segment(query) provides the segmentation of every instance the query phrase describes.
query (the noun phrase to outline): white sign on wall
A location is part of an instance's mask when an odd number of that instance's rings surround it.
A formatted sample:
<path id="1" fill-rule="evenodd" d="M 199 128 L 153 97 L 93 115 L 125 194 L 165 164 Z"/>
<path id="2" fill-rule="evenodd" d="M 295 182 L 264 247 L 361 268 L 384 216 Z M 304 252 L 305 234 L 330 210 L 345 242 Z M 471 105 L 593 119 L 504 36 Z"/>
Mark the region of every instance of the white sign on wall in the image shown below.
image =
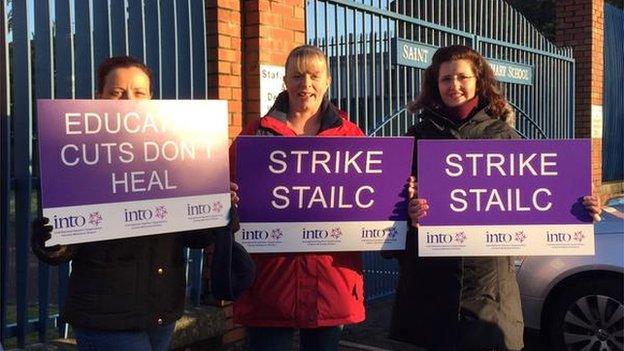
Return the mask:
<path id="1" fill-rule="evenodd" d="M 285 74 L 285 69 L 283 66 L 265 65 L 260 65 L 260 102 L 261 116 L 265 115 L 273 105 L 277 97 L 284 89 L 283 78 Z"/>

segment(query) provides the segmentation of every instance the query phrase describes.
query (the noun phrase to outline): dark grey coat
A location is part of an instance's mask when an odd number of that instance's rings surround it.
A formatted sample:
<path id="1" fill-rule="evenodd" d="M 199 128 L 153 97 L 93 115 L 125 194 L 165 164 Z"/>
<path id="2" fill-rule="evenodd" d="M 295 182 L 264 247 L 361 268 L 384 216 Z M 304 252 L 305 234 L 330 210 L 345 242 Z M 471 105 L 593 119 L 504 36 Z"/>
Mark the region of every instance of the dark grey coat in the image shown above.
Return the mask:
<path id="1" fill-rule="evenodd" d="M 400 264 L 400 274 L 389 337 L 433 350 L 447 351 L 460 350 L 520 350 L 523 346 L 523 325 L 519 293 L 512 257 L 481 257 L 421 258 L 417 255 L 416 231 L 411 229 L 407 237 L 406 250 L 396 254 Z M 463 124 L 459 124 L 432 110 L 425 110 L 419 117 L 423 120 L 408 131 L 408 135 L 417 139 L 518 139 L 518 134 L 506 122 L 489 116 L 486 108 L 481 108 Z M 415 149 L 412 175 L 417 175 Z M 513 116 L 504 116 L 506 121 L 513 121 Z"/>
<path id="2" fill-rule="evenodd" d="M 75 327 L 102 330 L 144 330 L 174 322 L 182 316 L 185 300 L 186 280 L 184 247 L 203 248 L 211 244 L 217 235 L 231 235 L 231 226 L 218 228 L 103 241 L 61 246 L 44 249 L 39 242 L 33 240 L 33 251 L 40 259 L 49 264 L 57 265 L 72 260 L 72 270 L 69 280 L 67 297 L 61 312 L 61 319 Z"/>

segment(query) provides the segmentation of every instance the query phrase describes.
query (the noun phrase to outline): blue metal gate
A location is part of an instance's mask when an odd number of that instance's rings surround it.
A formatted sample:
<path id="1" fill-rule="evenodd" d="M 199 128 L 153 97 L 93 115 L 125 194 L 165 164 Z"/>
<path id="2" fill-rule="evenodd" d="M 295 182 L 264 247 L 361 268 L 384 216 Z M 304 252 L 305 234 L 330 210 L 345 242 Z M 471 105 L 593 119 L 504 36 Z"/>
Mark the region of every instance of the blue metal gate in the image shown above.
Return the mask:
<path id="1" fill-rule="evenodd" d="M 415 121 L 415 116 L 405 111 L 405 105 L 419 94 L 421 78 L 425 66 L 407 65 L 400 61 L 397 52 L 397 41 L 411 45 L 417 55 L 430 56 L 436 48 L 453 44 L 469 45 L 482 53 L 492 63 L 524 68 L 532 78 L 520 84 L 512 79 L 500 79 L 508 100 L 516 110 L 516 129 L 527 138 L 570 138 L 574 136 L 574 62 L 571 48 L 557 48 L 542 35 L 521 15 L 502 0 L 307 0 L 306 29 L 308 42 L 322 48 L 328 56 L 333 79 L 330 91 L 333 101 L 342 109 L 369 135 L 395 136 L 403 134 Z M 396 282 L 396 265 L 393 261 L 380 263 L 377 253 L 365 253 L 364 257 L 368 301 L 393 293 Z"/>
<path id="2" fill-rule="evenodd" d="M 154 98 L 176 99 L 207 98 L 205 7 L 203 0 L 160 1 L 156 0 L 0 0 L 0 157 L 0 308 L 0 343 L 15 337 L 18 348 L 25 344 L 27 334 L 36 331 L 40 341 L 45 340 L 48 327 L 56 325 L 57 312 L 62 302 L 69 268 L 66 264 L 58 269 L 39 263 L 29 252 L 29 223 L 37 211 L 38 181 L 36 152 L 37 142 L 35 131 L 35 100 L 41 98 L 94 98 L 95 68 L 104 58 L 114 55 L 130 54 L 143 60 L 153 71 Z M 194 303 L 199 302 L 202 254 L 200 250 L 191 250 L 189 262 L 189 293 Z M 59 326 L 62 335 L 66 328 Z"/>
<path id="3" fill-rule="evenodd" d="M 624 36 L 624 11 L 610 4 L 605 2 L 604 31 L 604 81 L 603 92 L 604 110 L 602 163 L 603 181 L 624 180 L 624 89 L 622 89 L 624 80 L 624 47 L 622 43 Z"/>

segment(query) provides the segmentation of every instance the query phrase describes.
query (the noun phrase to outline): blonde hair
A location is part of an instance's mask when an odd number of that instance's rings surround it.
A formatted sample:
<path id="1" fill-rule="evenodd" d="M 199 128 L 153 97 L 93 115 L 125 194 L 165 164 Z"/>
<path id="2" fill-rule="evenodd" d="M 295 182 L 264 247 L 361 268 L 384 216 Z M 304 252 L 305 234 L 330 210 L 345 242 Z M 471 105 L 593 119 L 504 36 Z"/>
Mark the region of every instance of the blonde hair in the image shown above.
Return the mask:
<path id="1" fill-rule="evenodd" d="M 289 54 L 285 64 L 286 72 L 288 73 L 290 67 L 296 70 L 297 73 L 301 73 L 306 72 L 308 66 L 311 61 L 316 60 L 320 60 L 324 63 L 327 76 L 330 76 L 329 71 L 329 66 L 327 58 L 325 54 L 317 47 L 309 45 L 302 45 L 292 50 Z"/>

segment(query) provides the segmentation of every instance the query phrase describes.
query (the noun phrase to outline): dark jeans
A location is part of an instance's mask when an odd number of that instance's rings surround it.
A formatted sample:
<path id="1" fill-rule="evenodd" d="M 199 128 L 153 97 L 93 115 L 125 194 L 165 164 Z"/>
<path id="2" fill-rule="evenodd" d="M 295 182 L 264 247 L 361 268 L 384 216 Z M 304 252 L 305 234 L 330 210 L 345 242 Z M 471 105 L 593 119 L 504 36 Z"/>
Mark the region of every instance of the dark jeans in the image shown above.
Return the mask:
<path id="1" fill-rule="evenodd" d="M 78 350 L 81 351 L 167 351 L 169 347 L 174 329 L 175 323 L 170 324 L 152 329 L 135 331 L 116 331 L 74 328 L 74 333 L 76 337 Z"/>
<path id="2" fill-rule="evenodd" d="M 247 341 L 247 349 L 250 351 L 289 351 L 293 349 L 293 339 L 296 328 L 263 328 L 251 327 L 247 329 L 246 339 Z M 300 333 L 300 351 L 337 351 L 342 329 L 342 326 L 335 327 L 324 327 L 304 329 L 299 329 Z"/>

